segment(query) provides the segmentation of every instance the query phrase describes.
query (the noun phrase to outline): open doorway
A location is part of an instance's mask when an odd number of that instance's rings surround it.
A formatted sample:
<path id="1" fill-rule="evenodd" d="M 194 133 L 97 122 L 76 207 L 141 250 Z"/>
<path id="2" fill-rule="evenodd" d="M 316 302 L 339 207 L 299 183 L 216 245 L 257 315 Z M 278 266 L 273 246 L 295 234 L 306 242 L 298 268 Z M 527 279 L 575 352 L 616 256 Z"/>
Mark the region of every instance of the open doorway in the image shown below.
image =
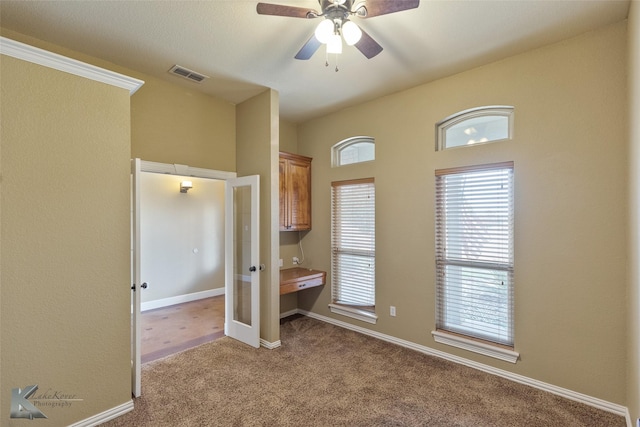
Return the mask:
<path id="1" fill-rule="evenodd" d="M 141 304 L 141 362 L 145 363 L 224 336 L 224 293 L 225 269 L 224 246 L 225 178 L 235 177 L 233 173 L 196 169 L 180 165 L 169 165 L 143 161 L 140 176 L 140 239 L 141 247 L 140 266 L 142 279 L 148 286 L 140 292 Z M 184 181 L 190 181 L 190 189 L 180 188 Z"/>
<path id="2" fill-rule="evenodd" d="M 211 297 L 145 311 L 141 315 L 141 362 L 144 364 L 220 338 L 224 336 L 225 306 L 225 295 Z"/>

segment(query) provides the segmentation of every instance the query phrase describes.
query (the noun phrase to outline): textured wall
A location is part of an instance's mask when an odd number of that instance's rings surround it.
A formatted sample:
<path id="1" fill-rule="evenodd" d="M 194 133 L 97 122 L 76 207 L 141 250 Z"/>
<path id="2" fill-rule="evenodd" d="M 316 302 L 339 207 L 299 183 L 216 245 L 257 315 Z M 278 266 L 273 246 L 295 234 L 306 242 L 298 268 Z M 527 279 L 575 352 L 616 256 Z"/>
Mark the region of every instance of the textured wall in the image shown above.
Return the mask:
<path id="1" fill-rule="evenodd" d="M 330 181 L 373 176 L 376 182 L 376 303 L 379 319 L 373 330 L 619 404 L 626 404 L 627 292 L 627 185 L 626 22 L 369 102 L 298 126 L 298 152 L 313 157 L 313 229 L 305 238 L 307 259 L 316 268 L 330 269 L 329 231 Z M 522 359 L 515 365 L 433 342 L 431 332 L 435 327 L 434 198 L 434 169 L 501 161 L 515 161 L 515 347 Z M 434 153 L 435 123 L 456 112 L 483 105 L 515 105 L 514 140 Z M 353 135 L 372 135 L 376 142 L 376 160 L 370 163 L 331 169 L 330 146 Z M 330 286 L 320 290 L 308 290 L 297 299 L 300 307 L 351 323 L 353 321 L 329 313 Z M 388 316 L 390 304 L 397 307 L 397 318 Z"/>
<path id="2" fill-rule="evenodd" d="M 280 232 L 280 245 L 279 249 L 280 253 L 279 257 L 283 260 L 283 268 L 289 268 L 294 267 L 291 259 L 295 256 L 302 258 L 298 248 L 299 236 L 299 232 Z M 287 152 L 297 153 L 297 128 L 296 124 L 282 120 L 280 120 L 280 129 L 279 150 Z M 280 296 L 280 314 L 297 308 L 297 292 Z"/>
<path id="3" fill-rule="evenodd" d="M 225 101 L 191 90 L 148 76 L 142 76 L 146 84 L 133 95 L 131 102 L 132 122 L 132 157 L 150 161 L 172 164 L 176 163 L 202 168 L 225 171 L 235 171 L 236 162 L 235 141 L 235 106 Z"/>
<path id="4" fill-rule="evenodd" d="M 279 119 L 279 94 L 271 89 L 266 91 L 238 105 L 236 110 L 237 118 L 236 126 L 237 142 L 237 172 L 239 177 L 249 175 L 260 175 L 260 262 L 266 266 L 266 270 L 260 273 L 261 287 L 261 338 L 271 343 L 279 341 L 279 269 L 278 264 L 279 244 L 278 219 L 279 213 L 278 196 L 279 192 L 278 181 Z"/>
<path id="5" fill-rule="evenodd" d="M 42 425 L 67 425 L 113 408 L 130 400 L 130 265 L 129 254 L 130 96 L 128 91 L 4 56 L 0 64 L 2 125 L 0 136 L 2 186 L 0 196 L 2 238 L 0 244 L 2 257 L 0 261 L 2 335 L 1 354 L 2 425 L 25 425 L 25 420 L 9 420 L 11 389 L 37 384 L 39 392 L 72 395 L 79 399 L 67 407 L 40 407 L 49 419 L 36 421 Z"/>
<path id="6" fill-rule="evenodd" d="M 225 181 L 152 173 L 141 173 L 141 236 L 142 256 L 141 260 L 142 280 L 150 285 L 141 293 L 142 303 L 146 302 L 220 288 L 224 288 L 225 273 L 224 234 L 224 199 Z M 192 180 L 193 188 L 186 193 L 180 193 L 179 187 L 182 180 Z"/>
<path id="7" fill-rule="evenodd" d="M 627 400 L 632 420 L 640 419 L 640 118 L 640 1 L 634 0 L 631 4 L 628 23 L 629 81 L 629 104 L 630 144 L 631 148 L 629 157 L 631 174 L 630 175 L 630 233 L 631 238 L 630 265 L 631 276 L 629 285 L 628 326 L 628 377 Z"/>
<path id="8" fill-rule="evenodd" d="M 131 97 L 131 157 L 155 162 L 172 164 L 176 163 L 202 168 L 225 171 L 235 171 L 236 162 L 235 143 L 235 106 L 225 101 L 197 92 L 198 85 L 193 83 L 193 90 L 118 65 L 12 31 L 0 28 L 2 35 L 18 41 L 145 81 L 144 85 Z"/>

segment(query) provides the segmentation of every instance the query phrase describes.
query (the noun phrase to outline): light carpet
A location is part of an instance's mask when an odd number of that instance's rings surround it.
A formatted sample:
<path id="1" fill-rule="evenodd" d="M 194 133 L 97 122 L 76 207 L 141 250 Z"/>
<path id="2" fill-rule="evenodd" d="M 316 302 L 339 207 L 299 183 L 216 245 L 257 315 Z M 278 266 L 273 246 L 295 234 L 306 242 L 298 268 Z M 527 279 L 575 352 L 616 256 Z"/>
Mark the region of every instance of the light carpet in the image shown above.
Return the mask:
<path id="1" fill-rule="evenodd" d="M 142 397 L 135 400 L 133 411 L 103 425 L 108 426 L 428 426 L 511 426 L 544 427 L 563 426 L 625 427 L 626 423 L 623 417 L 470 368 L 427 355 L 310 318 L 297 316 L 281 326 L 281 347 L 273 350 L 255 349 L 227 337 L 144 365 L 142 375 Z"/>

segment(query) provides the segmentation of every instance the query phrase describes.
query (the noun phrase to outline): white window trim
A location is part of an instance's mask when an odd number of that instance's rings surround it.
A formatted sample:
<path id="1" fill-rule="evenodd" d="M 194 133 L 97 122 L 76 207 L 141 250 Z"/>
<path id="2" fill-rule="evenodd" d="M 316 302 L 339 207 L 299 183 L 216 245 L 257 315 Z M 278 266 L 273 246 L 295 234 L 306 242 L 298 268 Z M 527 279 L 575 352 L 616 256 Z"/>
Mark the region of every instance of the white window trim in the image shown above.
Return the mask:
<path id="1" fill-rule="evenodd" d="M 343 165 L 339 163 L 340 161 L 340 152 L 344 149 L 352 145 L 359 143 L 369 143 L 373 145 L 375 151 L 375 140 L 373 137 L 365 136 L 357 136 L 355 137 L 351 137 L 339 142 L 332 146 L 331 153 L 331 167 L 337 167 L 348 166 L 350 165 L 371 162 L 375 160 L 375 152 L 374 155 L 374 159 L 352 163 L 347 164 Z"/>
<path id="2" fill-rule="evenodd" d="M 469 338 L 443 330 L 435 330 L 431 332 L 434 340 L 439 343 L 466 350 L 515 364 L 519 358 L 519 353 L 515 351 L 511 346 L 508 347 L 495 344 L 479 339 Z M 500 163 L 483 165 L 461 168 L 461 171 L 468 171 L 499 168 L 503 166 L 513 168 L 513 162 Z"/>
<path id="3" fill-rule="evenodd" d="M 515 364 L 519 358 L 519 353 L 515 351 L 493 345 L 470 339 L 440 331 L 432 331 L 433 337 L 436 342 L 459 348 Z"/>
<path id="4" fill-rule="evenodd" d="M 465 145 L 453 147 L 445 147 L 445 133 L 451 127 L 461 122 L 478 117 L 489 116 L 502 116 L 508 118 L 508 137 L 503 139 L 498 139 L 480 143 L 473 144 L 474 146 L 509 140 L 513 139 L 513 131 L 514 107 L 505 105 L 494 105 L 492 106 L 485 106 L 473 108 L 458 112 L 443 119 L 436 123 L 435 148 L 436 151 L 442 151 L 457 148 L 469 147 L 469 145 Z"/>
<path id="5" fill-rule="evenodd" d="M 329 308 L 331 312 L 337 314 L 352 318 L 365 322 L 373 324 L 377 323 L 378 316 L 374 313 L 369 311 L 363 310 L 358 309 L 353 307 L 330 303 Z"/>
<path id="6" fill-rule="evenodd" d="M 335 191 L 348 187 L 361 187 L 356 194 L 360 196 L 367 195 L 373 190 L 373 198 L 363 204 L 359 209 L 366 208 L 368 213 L 375 215 L 375 178 L 363 178 L 359 179 L 331 182 L 331 245 L 332 251 L 331 260 L 332 268 L 331 301 L 329 308 L 331 312 L 372 324 L 377 323 L 377 316 L 375 312 L 375 275 L 370 279 L 374 281 L 370 283 L 368 277 L 361 277 L 364 281 L 359 284 L 367 288 L 363 290 L 371 290 L 368 285 L 373 285 L 373 300 L 368 299 L 371 295 L 367 292 L 361 295 L 358 290 L 359 297 L 349 301 L 342 301 L 339 289 L 344 285 L 337 282 L 340 275 L 336 269 L 340 263 L 336 258 L 340 253 L 364 256 L 371 259 L 375 269 L 375 234 L 373 237 L 373 247 L 364 247 L 359 239 L 353 240 L 354 237 L 364 237 L 362 236 L 353 236 L 350 230 L 336 242 L 336 218 L 334 202 L 339 199 L 342 203 L 346 200 Z M 336 247 L 336 243 L 347 246 L 340 248 Z M 357 301 L 368 304 L 360 305 Z M 354 243 L 358 247 L 351 247 Z M 373 206 L 370 204 L 373 199 Z M 372 206 L 373 210 L 369 210 Z M 373 231 L 375 232 L 375 224 Z"/>

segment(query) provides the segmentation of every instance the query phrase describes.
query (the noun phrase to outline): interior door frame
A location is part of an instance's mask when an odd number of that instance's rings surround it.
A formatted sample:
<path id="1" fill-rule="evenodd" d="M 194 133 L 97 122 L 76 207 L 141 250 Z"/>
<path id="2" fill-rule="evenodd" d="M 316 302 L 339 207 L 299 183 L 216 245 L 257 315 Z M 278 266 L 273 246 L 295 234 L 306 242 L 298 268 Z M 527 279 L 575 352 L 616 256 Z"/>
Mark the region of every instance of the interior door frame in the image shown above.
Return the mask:
<path id="1" fill-rule="evenodd" d="M 141 293 L 139 289 L 141 281 L 140 242 L 140 186 L 141 164 L 140 159 L 136 158 L 131 160 L 131 270 L 131 318 L 131 379 L 132 395 L 138 398 L 141 394 L 141 328 L 140 321 Z"/>
<path id="2" fill-rule="evenodd" d="M 132 323 L 131 363 L 132 367 L 132 396 L 141 397 L 141 329 L 140 325 L 141 305 L 140 284 L 142 283 L 140 259 L 141 248 L 140 241 L 140 199 L 141 195 L 140 184 L 140 177 L 142 172 L 221 180 L 226 181 L 237 177 L 236 172 L 231 172 L 191 167 L 187 165 L 175 164 L 168 164 L 146 161 L 136 158 L 131 160 L 131 174 L 132 178 L 131 199 L 131 228 L 132 232 L 131 247 L 131 270 L 132 287 L 135 283 L 135 293 L 132 288 L 133 296 L 131 309 Z"/>

